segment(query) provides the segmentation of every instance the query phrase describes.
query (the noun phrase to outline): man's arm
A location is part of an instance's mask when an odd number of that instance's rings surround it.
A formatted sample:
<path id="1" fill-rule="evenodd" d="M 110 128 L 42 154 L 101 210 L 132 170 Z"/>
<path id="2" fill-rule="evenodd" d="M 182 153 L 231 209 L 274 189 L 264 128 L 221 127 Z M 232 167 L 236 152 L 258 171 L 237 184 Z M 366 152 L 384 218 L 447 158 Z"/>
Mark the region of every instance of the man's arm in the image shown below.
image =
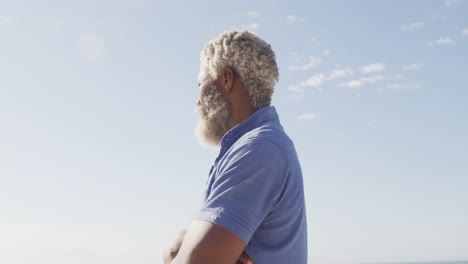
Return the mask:
<path id="1" fill-rule="evenodd" d="M 186 233 L 181 246 L 175 258 L 170 264 L 235 264 L 240 257 L 246 245 L 241 239 L 234 234 L 224 228 L 206 221 L 194 220 L 188 229 Z"/>
<path id="2" fill-rule="evenodd" d="M 172 260 L 176 257 L 183 242 L 187 230 L 185 229 L 176 234 L 171 241 L 171 242 L 168 248 L 167 247 L 163 253 L 163 256 L 164 264 L 171 264 Z"/>
<path id="3" fill-rule="evenodd" d="M 171 241 L 170 245 L 169 246 L 163 253 L 163 258 L 164 264 L 170 264 L 174 260 L 177 255 L 185 237 L 185 235 L 187 232 L 186 228 L 176 234 Z M 237 261 L 236 264 L 254 264 L 254 263 L 250 257 L 244 252 L 242 254 Z"/>

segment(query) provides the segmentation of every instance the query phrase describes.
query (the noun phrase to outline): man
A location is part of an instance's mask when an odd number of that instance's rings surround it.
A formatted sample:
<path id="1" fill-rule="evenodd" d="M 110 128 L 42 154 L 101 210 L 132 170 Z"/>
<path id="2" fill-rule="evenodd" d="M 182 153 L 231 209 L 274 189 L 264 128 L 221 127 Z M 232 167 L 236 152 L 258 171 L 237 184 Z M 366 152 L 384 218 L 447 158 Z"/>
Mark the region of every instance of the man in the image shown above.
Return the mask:
<path id="1" fill-rule="evenodd" d="M 220 147 L 220 152 L 209 174 L 204 202 L 198 216 L 187 229 L 178 234 L 164 254 L 165 263 L 180 264 L 228 264 L 241 263 L 272 264 L 281 263 L 302 264 L 307 263 L 307 238 L 306 217 L 302 173 L 293 143 L 285 133 L 280 123 L 275 108 L 270 105 L 274 87 L 279 75 L 275 57 L 270 45 L 254 34 L 247 31 L 229 31 L 223 33 L 205 45 L 201 53 L 201 64 L 198 82 L 201 92 L 197 107 L 201 119 L 196 132 L 203 142 Z"/>

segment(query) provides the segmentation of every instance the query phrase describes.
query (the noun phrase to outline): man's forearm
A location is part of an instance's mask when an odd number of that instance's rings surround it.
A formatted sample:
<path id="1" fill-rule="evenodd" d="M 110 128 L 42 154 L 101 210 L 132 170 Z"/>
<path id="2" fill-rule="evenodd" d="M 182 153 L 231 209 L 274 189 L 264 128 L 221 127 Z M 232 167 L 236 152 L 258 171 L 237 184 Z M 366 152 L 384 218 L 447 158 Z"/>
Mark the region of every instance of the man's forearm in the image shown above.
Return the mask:
<path id="1" fill-rule="evenodd" d="M 201 220 L 194 220 L 188 228 L 175 259 L 170 264 L 234 264 L 239 259 L 243 252 L 246 245 L 238 236 L 226 229 L 213 223 Z"/>
<path id="2" fill-rule="evenodd" d="M 168 248 L 164 251 L 163 256 L 164 260 L 164 264 L 171 264 L 172 262 L 176 257 L 182 244 L 185 237 L 185 235 L 187 231 L 186 230 L 182 230 L 177 233 L 173 238 Z"/>
<path id="3" fill-rule="evenodd" d="M 164 264 L 196 264 L 200 263 L 205 264 L 209 264 L 210 259 L 212 259 L 218 250 L 203 250 L 203 247 L 191 248 L 189 251 L 185 250 L 181 256 L 178 256 L 185 239 L 186 233 L 187 235 L 187 230 L 182 230 L 175 235 L 172 240 L 168 248 L 164 251 L 163 256 L 164 260 Z M 243 251 L 235 264 L 254 264 L 251 258 Z M 219 258 L 212 263 L 219 264 Z"/>

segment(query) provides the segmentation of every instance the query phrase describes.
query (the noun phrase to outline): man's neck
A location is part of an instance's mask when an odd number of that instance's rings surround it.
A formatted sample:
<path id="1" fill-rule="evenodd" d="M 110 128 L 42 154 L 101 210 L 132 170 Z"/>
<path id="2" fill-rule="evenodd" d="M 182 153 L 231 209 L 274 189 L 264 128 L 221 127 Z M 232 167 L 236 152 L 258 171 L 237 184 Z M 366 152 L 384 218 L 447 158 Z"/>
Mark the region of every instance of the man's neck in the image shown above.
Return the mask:
<path id="1" fill-rule="evenodd" d="M 257 109 L 253 107 L 249 104 L 249 107 L 241 108 L 236 112 L 238 113 L 233 113 L 232 119 L 231 122 L 229 129 L 233 128 L 247 119 L 258 110 L 259 109 Z"/>

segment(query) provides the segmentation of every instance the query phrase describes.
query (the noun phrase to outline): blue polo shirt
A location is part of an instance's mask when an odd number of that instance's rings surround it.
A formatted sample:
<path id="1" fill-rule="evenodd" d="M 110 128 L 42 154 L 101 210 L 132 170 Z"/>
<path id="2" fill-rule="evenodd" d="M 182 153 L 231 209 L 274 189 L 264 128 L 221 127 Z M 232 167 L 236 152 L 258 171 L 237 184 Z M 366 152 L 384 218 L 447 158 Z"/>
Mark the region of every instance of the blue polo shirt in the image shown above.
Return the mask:
<path id="1" fill-rule="evenodd" d="M 307 263 L 307 238 L 306 215 L 302 173 L 294 145 L 281 126 L 277 112 L 273 106 L 261 108 L 240 124 L 228 131 L 222 138 L 220 152 L 209 174 L 204 202 L 199 215 L 197 219 L 207 221 L 220 226 L 235 234 L 247 244 L 245 251 L 253 260 L 257 264 L 282 264 L 286 263 L 303 264 Z"/>

